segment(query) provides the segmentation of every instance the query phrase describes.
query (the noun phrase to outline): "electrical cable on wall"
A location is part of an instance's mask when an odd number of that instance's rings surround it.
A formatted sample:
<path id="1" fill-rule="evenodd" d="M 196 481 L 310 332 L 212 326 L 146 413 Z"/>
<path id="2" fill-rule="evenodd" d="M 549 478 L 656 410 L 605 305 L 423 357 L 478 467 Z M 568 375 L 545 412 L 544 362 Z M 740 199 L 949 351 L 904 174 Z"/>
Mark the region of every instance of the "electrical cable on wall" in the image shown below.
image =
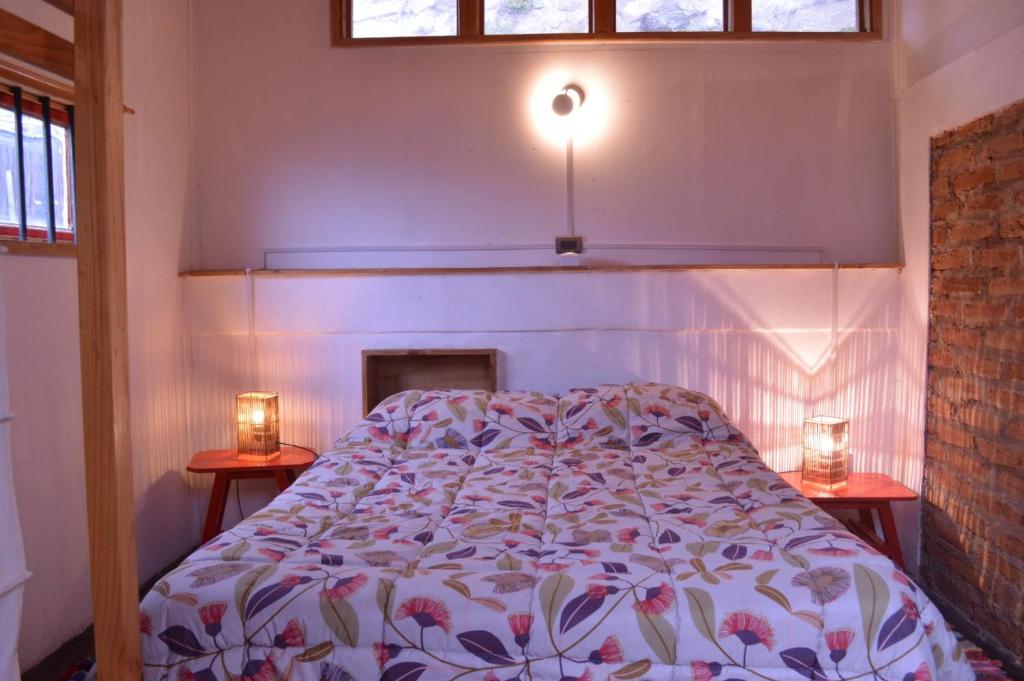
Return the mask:
<path id="1" fill-rule="evenodd" d="M 831 413 L 838 414 L 838 397 L 839 391 L 837 361 L 838 332 L 839 316 L 838 310 L 839 306 L 839 263 L 835 261 L 832 271 L 832 309 L 831 332 L 830 364 L 831 376 Z"/>
<path id="2" fill-rule="evenodd" d="M 566 158 L 566 217 L 569 236 L 576 237 L 574 203 L 574 154 L 573 139 L 571 131 L 567 137 L 565 154 Z"/>
<path id="3" fill-rule="evenodd" d="M 566 256 L 578 257 L 582 249 L 582 242 L 576 239 L 574 196 L 574 143 L 573 132 L 574 118 L 585 100 L 585 94 L 582 88 L 574 84 L 569 84 L 556 94 L 551 103 L 552 112 L 563 120 L 565 136 L 565 175 L 566 226 L 568 238 L 556 236 L 556 253 Z"/>
<path id="4" fill-rule="evenodd" d="M 255 281 L 252 268 L 246 268 L 245 272 L 247 288 L 247 329 L 249 345 L 248 352 L 248 379 L 251 386 L 258 386 L 257 342 L 255 328 Z"/>

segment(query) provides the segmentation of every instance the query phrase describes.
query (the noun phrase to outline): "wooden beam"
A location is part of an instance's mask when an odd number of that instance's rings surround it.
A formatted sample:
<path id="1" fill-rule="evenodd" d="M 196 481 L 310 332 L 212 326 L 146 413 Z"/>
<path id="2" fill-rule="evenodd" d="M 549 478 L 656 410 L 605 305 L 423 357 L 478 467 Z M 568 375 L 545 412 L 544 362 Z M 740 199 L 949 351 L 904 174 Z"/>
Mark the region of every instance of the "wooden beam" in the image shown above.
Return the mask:
<path id="1" fill-rule="evenodd" d="M 75 0 L 43 0 L 47 3 L 69 14 L 74 15 L 75 9 Z"/>
<path id="2" fill-rule="evenodd" d="M 101 681 L 137 680 L 141 675 L 137 558 L 134 528 L 134 499 L 130 434 L 125 247 L 122 15 L 122 0 L 93 0 L 75 3 L 76 112 L 76 189 L 79 266 L 78 277 L 86 484 L 92 597 L 98 676 Z"/>
<path id="3" fill-rule="evenodd" d="M 74 79 L 74 47 L 72 43 L 35 25 L 10 12 L 0 9 L 0 52 L 68 79 Z"/>

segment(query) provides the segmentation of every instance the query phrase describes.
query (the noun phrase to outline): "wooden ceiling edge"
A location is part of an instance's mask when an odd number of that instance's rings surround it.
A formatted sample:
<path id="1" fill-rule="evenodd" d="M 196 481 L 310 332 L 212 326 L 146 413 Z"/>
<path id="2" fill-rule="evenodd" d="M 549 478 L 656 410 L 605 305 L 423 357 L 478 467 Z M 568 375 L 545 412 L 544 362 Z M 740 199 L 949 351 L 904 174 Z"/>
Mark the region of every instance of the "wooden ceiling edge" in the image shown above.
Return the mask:
<path id="1" fill-rule="evenodd" d="M 0 57 L 0 79 L 10 84 L 16 85 L 38 94 L 49 96 L 68 104 L 73 104 L 75 91 L 73 85 L 64 83 L 45 74 L 36 71 L 31 67 Z"/>
<path id="2" fill-rule="evenodd" d="M 4 54 L 51 73 L 70 80 L 75 79 L 75 56 L 73 43 L 7 10 L 0 9 L 0 54 Z"/>
<path id="3" fill-rule="evenodd" d="M 573 274 L 707 271 L 708 270 L 789 271 L 808 270 L 817 271 L 834 269 L 834 264 L 701 264 L 697 265 L 604 265 L 582 266 L 520 266 L 465 268 L 360 268 L 334 269 L 281 269 L 249 270 L 254 276 L 269 277 L 294 277 L 389 276 L 471 275 L 568 273 Z M 243 276 L 248 272 L 243 269 L 218 269 L 214 270 L 192 270 L 181 272 L 179 276 L 189 278 Z M 874 263 L 839 263 L 838 270 L 875 269 L 902 269 L 904 264 L 896 262 Z"/>

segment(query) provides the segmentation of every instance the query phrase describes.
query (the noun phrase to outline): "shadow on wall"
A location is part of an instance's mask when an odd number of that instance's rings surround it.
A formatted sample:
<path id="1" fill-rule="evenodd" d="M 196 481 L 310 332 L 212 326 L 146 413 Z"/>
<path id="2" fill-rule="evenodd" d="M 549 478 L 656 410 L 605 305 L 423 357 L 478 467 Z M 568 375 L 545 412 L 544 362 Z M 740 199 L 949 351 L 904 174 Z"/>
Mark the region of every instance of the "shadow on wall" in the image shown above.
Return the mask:
<path id="1" fill-rule="evenodd" d="M 150 484 L 145 492 L 136 495 L 135 504 L 135 527 L 140 528 L 157 528 L 158 532 L 157 536 L 147 535 L 140 532 L 137 541 L 140 547 L 140 562 L 144 559 L 145 547 L 163 542 L 167 534 L 179 535 L 183 533 L 182 527 L 188 528 L 190 535 L 198 535 L 192 531 L 193 524 L 191 516 L 177 517 L 169 513 L 168 499 L 185 496 L 187 487 L 186 473 L 183 466 L 181 471 L 173 470 L 166 471 Z M 174 509 L 188 509 L 187 501 L 173 504 Z M 156 570 L 148 568 L 140 574 L 147 575 L 152 574 Z M 182 549 L 176 544 L 173 548 L 180 553 Z"/>

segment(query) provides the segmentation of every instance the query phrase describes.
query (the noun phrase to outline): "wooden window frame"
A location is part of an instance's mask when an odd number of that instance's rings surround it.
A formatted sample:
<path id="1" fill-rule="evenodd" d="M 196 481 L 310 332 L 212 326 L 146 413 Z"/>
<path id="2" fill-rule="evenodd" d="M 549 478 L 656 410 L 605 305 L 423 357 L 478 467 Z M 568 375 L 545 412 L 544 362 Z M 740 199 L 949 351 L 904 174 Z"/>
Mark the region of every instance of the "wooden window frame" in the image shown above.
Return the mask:
<path id="1" fill-rule="evenodd" d="M 752 0 L 723 0 L 724 27 L 722 31 L 664 32 L 616 32 L 616 0 L 590 0 L 590 23 L 588 32 L 571 34 L 532 34 L 488 35 L 484 33 L 484 0 L 456 0 L 458 12 L 457 35 L 449 36 L 376 37 L 358 38 L 352 36 L 352 3 L 359 0 L 331 0 L 331 30 L 332 46 L 345 48 L 383 46 L 474 44 L 569 44 L 583 42 L 681 42 L 706 40 L 729 41 L 753 40 L 758 41 L 874 41 L 883 39 L 882 0 L 858 0 L 858 32 L 756 32 L 752 30 Z"/>
<path id="2" fill-rule="evenodd" d="M 0 245 L 10 253 L 29 255 L 75 255 L 77 238 L 74 211 L 74 170 L 72 166 L 63 169 L 66 185 L 69 189 L 71 230 L 55 229 L 51 241 L 49 226 L 26 225 L 23 239 L 21 225 L 0 221 Z M 14 108 L 13 87 L 22 89 L 21 114 L 43 119 L 44 100 L 49 100 L 49 113 L 50 123 L 66 128 L 73 134 L 73 117 L 68 90 L 55 90 L 44 94 L 24 90 L 23 85 L 28 79 L 10 78 L 8 83 L 0 83 L 0 108 L 10 110 Z M 7 68 L 0 62 L 0 74 Z M 18 182 L 24 182 L 24 168 Z M 55 93 L 60 99 L 54 99 Z"/>

